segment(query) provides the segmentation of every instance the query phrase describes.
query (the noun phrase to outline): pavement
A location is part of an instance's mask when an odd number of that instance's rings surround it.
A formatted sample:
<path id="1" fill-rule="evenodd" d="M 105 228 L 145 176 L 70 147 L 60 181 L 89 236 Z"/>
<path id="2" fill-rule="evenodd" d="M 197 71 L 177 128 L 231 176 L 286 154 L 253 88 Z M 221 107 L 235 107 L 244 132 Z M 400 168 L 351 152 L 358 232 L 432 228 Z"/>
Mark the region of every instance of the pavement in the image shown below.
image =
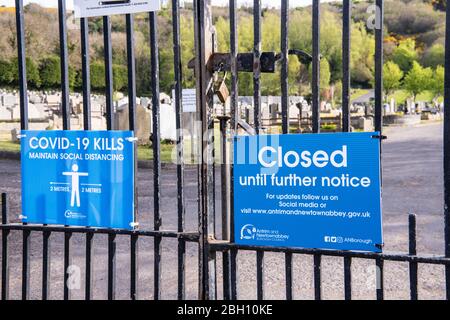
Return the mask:
<path id="1" fill-rule="evenodd" d="M 385 132 L 388 138 L 383 147 L 383 223 L 386 252 L 408 252 L 408 213 L 417 213 L 418 237 L 418 254 L 442 255 L 444 251 L 443 183 L 442 123 L 433 123 L 411 127 L 388 127 Z M 20 162 L 13 160 L 0 160 L 0 191 L 9 193 L 10 208 L 9 221 L 17 221 L 20 211 Z M 163 167 L 162 178 L 162 213 L 164 230 L 177 230 L 177 180 L 175 167 Z M 177 299 L 177 239 L 163 239 L 162 244 L 162 299 Z M 355 258 L 352 265 L 353 299 L 375 299 L 376 280 L 374 262 Z M 324 299 L 340 299 L 344 297 L 343 258 L 322 257 L 322 282 Z M 266 299 L 284 299 L 284 254 L 266 253 L 264 262 Z M 138 293 L 140 299 L 153 299 L 153 238 L 140 238 L 139 243 L 139 282 Z M 385 262 L 385 294 L 387 299 L 409 299 L 409 279 L 408 264 Z M 444 267 L 439 266 L 419 265 L 419 298 L 424 299 L 445 299 Z M 151 169 L 138 169 L 138 192 L 139 220 L 143 229 L 151 229 L 153 218 L 153 175 Z M 314 299 L 312 256 L 294 255 L 294 299 Z M 94 299 L 105 299 L 107 295 L 107 235 L 96 235 L 94 239 Z M 51 238 L 50 299 L 63 299 L 63 235 L 54 233 Z M 239 299 L 256 299 L 256 253 L 240 252 L 238 256 L 239 282 Z M 117 252 L 116 299 L 129 299 L 129 236 L 117 236 Z M 10 237 L 10 297 L 19 300 L 21 292 L 21 232 L 13 231 Z M 31 248 L 31 299 L 41 299 L 42 260 L 42 233 L 32 233 Z M 186 208 L 186 231 L 197 231 L 197 184 L 195 168 L 187 168 L 185 176 Z M 198 294 L 198 246 L 194 243 L 187 245 L 186 262 L 186 299 L 196 299 Z M 84 236 L 75 234 L 72 241 L 73 264 L 79 268 L 81 279 L 84 275 Z M 82 299 L 84 294 L 84 284 L 82 280 L 79 287 L 71 290 L 73 299 Z M 218 297 L 222 299 L 221 288 L 221 258 L 218 254 Z M 220 179 L 217 178 L 216 208 L 220 209 Z"/>

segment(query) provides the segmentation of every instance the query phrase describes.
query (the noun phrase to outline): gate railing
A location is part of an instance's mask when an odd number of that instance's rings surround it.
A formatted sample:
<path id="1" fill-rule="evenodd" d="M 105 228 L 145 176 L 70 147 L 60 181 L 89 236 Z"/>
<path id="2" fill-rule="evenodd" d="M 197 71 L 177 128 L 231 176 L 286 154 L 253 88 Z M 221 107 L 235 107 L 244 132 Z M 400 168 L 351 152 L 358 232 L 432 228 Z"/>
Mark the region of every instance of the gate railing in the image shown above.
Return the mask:
<path id="1" fill-rule="evenodd" d="M 217 239 L 212 228 L 205 222 L 203 232 L 207 234 L 208 256 L 204 258 L 203 272 L 208 275 L 203 282 L 204 287 L 202 299 L 217 299 L 215 258 L 217 253 L 222 253 L 223 287 L 223 299 L 238 299 L 239 272 L 237 258 L 240 250 L 256 252 L 256 292 L 258 301 L 265 298 L 265 286 L 264 253 L 269 252 L 285 253 L 285 298 L 289 300 L 293 299 L 293 254 L 313 255 L 314 273 L 314 296 L 316 300 L 322 299 L 321 265 L 323 256 L 343 257 L 344 267 L 344 295 L 347 300 L 352 300 L 352 259 L 372 259 L 376 267 L 377 277 L 376 297 L 379 301 L 384 299 L 384 261 L 408 262 L 410 273 L 410 299 L 418 300 L 418 263 L 445 265 L 446 298 L 450 300 L 450 215 L 449 210 L 450 196 L 450 112 L 445 107 L 444 163 L 445 169 L 445 256 L 418 256 L 416 248 L 416 215 L 409 214 L 409 250 L 408 254 L 369 253 L 292 248 L 284 248 L 238 245 L 234 243 L 233 202 L 233 164 L 229 168 L 230 175 L 222 173 L 222 185 L 232 186 L 228 199 L 231 212 L 230 217 L 231 230 L 221 240 Z M 374 23 L 375 43 L 375 131 L 382 133 L 383 127 L 382 109 L 383 105 L 383 82 L 384 0 L 374 0 L 375 19 Z M 312 0 L 312 123 L 313 133 L 320 133 L 320 0 Z M 343 69 L 342 132 L 350 132 L 350 82 L 351 16 L 352 0 L 343 0 L 342 12 L 343 16 L 342 45 Z M 261 0 L 253 0 L 254 39 L 253 64 L 254 108 L 254 127 L 256 134 L 261 134 L 261 94 L 260 77 L 262 70 L 260 61 L 261 57 Z M 289 45 L 288 41 L 289 19 L 289 0 L 281 0 L 281 76 L 280 81 L 282 96 L 282 134 L 289 134 L 288 81 L 288 65 Z M 237 0 L 230 0 L 229 4 L 232 82 L 231 80 L 231 135 L 236 134 L 240 120 L 237 110 L 238 82 L 237 27 Z M 204 55 L 211 54 L 208 49 L 211 27 L 208 23 L 208 17 L 195 22 L 199 24 L 196 37 L 201 43 L 198 53 L 204 62 Z M 450 104 L 450 5 L 447 9 L 445 106 Z M 198 82 L 199 93 L 205 94 L 204 88 L 208 87 L 212 70 L 208 70 L 205 65 L 196 70 L 206 77 Z M 197 15 L 201 16 L 209 13 L 210 1 L 195 1 Z M 208 166 L 205 156 L 201 170 L 202 178 L 207 180 L 214 168 L 213 164 Z M 208 119 L 208 110 L 212 107 L 207 98 L 201 101 L 199 111 L 203 112 L 203 120 Z M 212 188 L 202 193 L 203 200 L 206 204 L 214 189 Z M 204 217 L 211 217 L 214 208 L 202 207 Z M 227 222 L 228 212 L 222 210 L 222 221 Z M 212 143 L 207 141 L 203 150 L 211 147 Z M 380 145 L 386 137 L 380 135 Z M 230 154 L 230 163 L 233 163 L 233 154 Z M 205 155 L 210 155 L 214 151 L 207 151 Z M 203 186 L 209 187 L 206 181 Z"/>
<path id="2" fill-rule="evenodd" d="M 108 299 L 116 299 L 116 260 L 117 236 L 130 237 L 130 286 L 129 297 L 134 300 L 138 298 L 138 266 L 139 238 L 149 237 L 154 239 L 154 270 L 153 297 L 156 301 L 161 298 L 161 239 L 173 238 L 178 240 L 178 283 L 177 298 L 185 299 L 186 281 L 186 242 L 198 243 L 200 239 L 198 232 L 185 232 L 184 165 L 182 159 L 183 150 L 182 143 L 178 143 L 177 161 L 178 229 L 169 231 L 162 230 L 161 197 L 161 156 L 159 73 L 157 13 L 149 12 L 151 74 L 155 75 L 151 82 L 152 97 L 153 151 L 154 225 L 153 230 L 124 231 L 78 227 L 35 225 L 8 222 L 8 203 L 6 194 L 2 194 L 2 223 L 0 227 L 2 234 L 2 274 L 1 299 L 6 301 L 9 297 L 10 262 L 9 241 L 11 231 L 22 231 L 22 253 L 21 296 L 23 300 L 30 299 L 30 248 L 32 235 L 39 233 L 42 237 L 42 300 L 48 299 L 50 288 L 50 241 L 54 233 L 64 233 L 64 299 L 71 299 L 71 291 L 68 284 L 69 276 L 68 270 L 72 263 L 71 243 L 73 234 L 83 234 L 85 238 L 85 300 L 93 299 L 93 241 L 96 235 L 104 234 L 108 235 L 107 246 L 107 292 Z M 16 13 L 21 123 L 21 130 L 28 130 L 27 77 L 25 63 L 26 54 L 23 0 L 15 0 Z M 58 9 L 61 68 L 61 89 L 62 93 L 61 110 L 64 130 L 70 130 L 68 62 L 66 15 L 66 0 L 58 0 Z M 174 73 L 177 141 L 182 142 L 181 78 L 180 5 L 179 0 L 172 0 L 172 15 L 174 62 Z M 126 33 L 128 72 L 129 130 L 136 130 L 136 95 L 134 37 L 134 15 L 126 14 Z M 111 34 L 111 22 L 109 17 L 103 17 L 106 112 L 107 130 L 114 130 L 112 49 Z M 89 33 L 88 18 L 81 18 L 81 30 L 82 68 L 83 90 L 83 122 L 85 130 L 91 130 Z M 135 213 L 139 214 L 136 201 Z M 137 156 L 135 166 L 137 170 Z"/>

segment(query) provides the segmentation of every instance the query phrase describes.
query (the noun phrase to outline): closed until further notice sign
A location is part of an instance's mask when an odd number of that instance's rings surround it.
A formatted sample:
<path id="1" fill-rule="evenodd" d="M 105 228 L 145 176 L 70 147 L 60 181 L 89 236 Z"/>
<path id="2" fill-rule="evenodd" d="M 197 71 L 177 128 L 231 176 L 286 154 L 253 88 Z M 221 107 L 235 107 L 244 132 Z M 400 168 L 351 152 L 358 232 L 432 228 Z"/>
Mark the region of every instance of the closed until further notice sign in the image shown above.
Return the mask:
<path id="1" fill-rule="evenodd" d="M 135 225 L 134 216 L 134 140 L 132 132 L 123 131 L 22 131 L 21 147 L 22 151 L 22 192 L 23 222 L 29 223 L 95 227 L 133 230 Z"/>
<path id="2" fill-rule="evenodd" d="M 292 135 L 236 137 L 234 166 L 235 208 L 235 239 L 238 244 L 265 246 L 309 248 L 381 252 L 382 244 L 381 194 L 380 173 L 380 144 L 377 133 L 353 133 L 347 134 Z"/>

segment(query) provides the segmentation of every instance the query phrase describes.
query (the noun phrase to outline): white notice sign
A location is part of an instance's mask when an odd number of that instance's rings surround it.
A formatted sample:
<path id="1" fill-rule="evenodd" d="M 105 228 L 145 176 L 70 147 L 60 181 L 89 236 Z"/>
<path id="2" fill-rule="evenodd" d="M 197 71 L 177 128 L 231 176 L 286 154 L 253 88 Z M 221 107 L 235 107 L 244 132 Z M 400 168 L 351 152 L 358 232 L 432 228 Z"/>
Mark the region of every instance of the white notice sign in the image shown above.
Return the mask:
<path id="1" fill-rule="evenodd" d="M 156 11 L 160 9 L 160 0 L 107 0 L 103 1 L 95 0 L 74 0 L 75 18 L 82 18 L 100 16 L 106 16 L 118 14 L 129 14 L 134 13 Z"/>

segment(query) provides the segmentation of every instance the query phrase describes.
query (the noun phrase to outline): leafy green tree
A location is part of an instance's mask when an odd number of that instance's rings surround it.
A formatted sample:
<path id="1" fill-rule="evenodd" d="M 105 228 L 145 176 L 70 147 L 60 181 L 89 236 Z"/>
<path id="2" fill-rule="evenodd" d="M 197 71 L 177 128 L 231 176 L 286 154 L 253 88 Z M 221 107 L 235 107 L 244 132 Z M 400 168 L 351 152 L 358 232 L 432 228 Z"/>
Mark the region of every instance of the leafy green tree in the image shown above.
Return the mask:
<path id="1" fill-rule="evenodd" d="M 409 38 L 399 43 L 398 47 L 393 50 L 392 57 L 392 61 L 397 64 L 404 73 L 406 73 L 410 71 L 412 67 L 414 62 L 418 60 L 418 54 L 416 50 L 416 45 L 415 40 Z"/>
<path id="2" fill-rule="evenodd" d="M 434 98 L 433 100 L 435 101 L 444 95 L 445 74 L 445 70 L 443 66 L 437 66 L 436 70 L 434 71 L 434 75 L 431 81 L 430 88 L 430 89 L 433 93 Z"/>
<path id="3" fill-rule="evenodd" d="M 101 90 L 105 89 L 105 68 L 104 63 L 97 61 L 93 61 L 95 62 L 91 63 L 90 70 L 90 77 L 92 89 L 97 90 Z"/>
<path id="4" fill-rule="evenodd" d="M 330 87 L 331 73 L 330 69 L 330 65 L 327 59 L 326 58 L 322 58 L 320 62 L 320 89 L 322 97 L 323 99 L 326 95 L 326 94 Z M 310 81 L 311 80 L 312 82 L 312 63 L 309 68 Z"/>
<path id="5" fill-rule="evenodd" d="M 398 65 L 391 61 L 388 61 L 383 67 L 383 83 L 385 94 L 386 99 L 396 90 L 400 88 L 402 78 L 404 77 L 404 73 L 403 72 Z"/>
<path id="6" fill-rule="evenodd" d="M 410 93 L 415 102 L 418 95 L 426 90 L 430 89 L 431 85 L 431 81 L 433 76 L 433 70 L 430 68 L 425 68 L 421 66 L 418 62 L 414 62 L 412 67 L 408 74 L 405 77 L 404 82 L 404 86 L 406 90 Z"/>
<path id="7" fill-rule="evenodd" d="M 49 56 L 42 60 L 39 68 L 39 72 L 42 84 L 46 88 L 55 88 L 60 85 L 61 79 L 61 73 L 60 58 L 57 56 Z"/>
<path id="8" fill-rule="evenodd" d="M 12 70 L 11 63 L 7 61 L 3 60 L 0 60 L 0 85 L 10 85 L 11 83 L 14 79 L 13 71 Z"/>
<path id="9" fill-rule="evenodd" d="M 127 67 L 126 67 L 122 65 L 113 65 L 113 86 L 115 91 L 120 91 L 127 88 L 128 78 Z"/>
<path id="10" fill-rule="evenodd" d="M 425 67 L 430 67 L 435 68 L 440 65 L 444 65 L 443 64 L 445 60 L 445 49 L 443 45 L 438 43 L 426 50 L 422 59 L 422 62 Z"/>
<path id="11" fill-rule="evenodd" d="M 26 58 L 26 65 L 27 81 L 28 85 L 32 88 L 39 88 L 41 84 L 41 80 L 40 79 L 38 66 L 36 64 L 31 58 Z M 16 58 L 12 60 L 11 65 L 11 69 L 13 77 L 13 83 L 16 85 L 20 84 L 19 83 L 19 76 L 18 59 Z"/>

